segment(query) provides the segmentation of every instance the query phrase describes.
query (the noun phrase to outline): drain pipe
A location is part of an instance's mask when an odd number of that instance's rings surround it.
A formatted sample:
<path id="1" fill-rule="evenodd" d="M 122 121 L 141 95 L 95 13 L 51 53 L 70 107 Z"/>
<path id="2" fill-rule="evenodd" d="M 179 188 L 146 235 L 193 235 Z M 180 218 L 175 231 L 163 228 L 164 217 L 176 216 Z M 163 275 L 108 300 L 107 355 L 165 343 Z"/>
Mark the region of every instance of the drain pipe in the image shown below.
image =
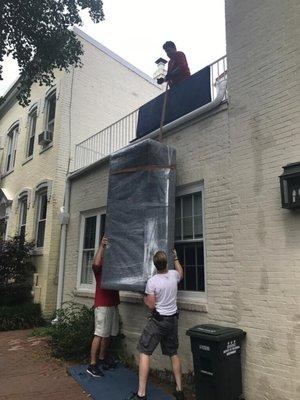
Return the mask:
<path id="1" fill-rule="evenodd" d="M 199 108 L 167 124 L 163 128 L 163 134 L 173 129 L 178 127 L 191 120 L 196 118 L 201 115 L 219 106 L 222 102 L 226 93 L 227 85 L 227 81 L 228 80 L 224 79 L 217 82 L 217 95 L 215 99 L 211 102 L 206 104 Z M 150 133 L 135 141 L 135 142 L 158 136 L 160 132 L 160 128 Z"/>
<path id="2" fill-rule="evenodd" d="M 61 224 L 60 252 L 59 261 L 58 281 L 57 296 L 57 303 L 56 308 L 57 310 L 61 308 L 63 300 L 64 279 L 65 267 L 66 241 L 67 235 L 67 231 L 69 219 L 69 212 L 70 190 L 70 182 L 67 176 L 66 183 L 64 205 L 60 209 L 60 214 L 59 216 Z"/>

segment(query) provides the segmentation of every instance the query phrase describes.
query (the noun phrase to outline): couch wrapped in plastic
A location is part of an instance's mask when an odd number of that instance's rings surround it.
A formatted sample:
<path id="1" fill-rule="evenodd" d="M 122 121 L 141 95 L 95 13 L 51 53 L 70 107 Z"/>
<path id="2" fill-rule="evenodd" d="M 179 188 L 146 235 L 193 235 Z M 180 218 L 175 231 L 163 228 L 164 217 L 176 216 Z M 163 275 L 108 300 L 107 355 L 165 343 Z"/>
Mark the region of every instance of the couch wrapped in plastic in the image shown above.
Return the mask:
<path id="1" fill-rule="evenodd" d="M 163 250 L 168 254 L 169 268 L 174 268 L 172 253 L 174 240 L 175 198 L 175 173 L 176 153 L 175 149 L 151 139 L 147 139 L 140 142 L 136 142 L 111 155 L 107 205 L 106 228 L 106 235 L 108 239 L 108 244 L 104 258 L 102 278 L 102 287 L 108 289 L 135 291 L 144 291 L 147 280 L 154 274 L 155 270 L 152 258 L 156 251 Z"/>

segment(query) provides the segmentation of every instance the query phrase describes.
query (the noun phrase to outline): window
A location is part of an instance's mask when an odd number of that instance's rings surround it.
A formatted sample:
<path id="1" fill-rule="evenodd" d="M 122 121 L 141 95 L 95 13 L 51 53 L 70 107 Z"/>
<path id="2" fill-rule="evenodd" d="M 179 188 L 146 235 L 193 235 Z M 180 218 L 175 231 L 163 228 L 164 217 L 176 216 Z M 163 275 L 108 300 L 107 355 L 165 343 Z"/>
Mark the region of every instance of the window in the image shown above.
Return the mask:
<path id="1" fill-rule="evenodd" d="M 7 218 L 5 217 L 1 217 L 0 220 L 0 238 L 1 240 L 5 240 L 6 236 L 7 224 Z"/>
<path id="2" fill-rule="evenodd" d="M 48 203 L 47 194 L 47 190 L 41 190 L 37 195 L 37 217 L 36 238 L 36 247 L 38 248 L 42 248 L 44 244 L 45 229 L 46 225 L 47 207 L 47 201 Z"/>
<path id="3" fill-rule="evenodd" d="M 46 99 L 46 123 L 45 130 L 51 132 L 53 135 L 54 129 L 55 118 L 56 100 L 56 91 L 53 91 Z"/>
<path id="4" fill-rule="evenodd" d="M 28 139 L 26 153 L 26 157 L 28 157 L 32 156 L 34 148 L 34 144 L 36 131 L 37 113 L 37 108 L 34 108 L 30 113 L 28 117 Z"/>
<path id="5" fill-rule="evenodd" d="M 5 168 L 5 172 L 9 172 L 10 171 L 14 168 L 16 155 L 17 142 L 19 127 L 20 126 L 16 125 L 9 131 L 8 136 L 8 142 L 7 155 Z"/>
<path id="6" fill-rule="evenodd" d="M 28 197 L 26 194 L 19 199 L 19 235 L 23 240 L 25 239 L 26 229 L 27 210 L 28 204 Z"/>
<path id="7" fill-rule="evenodd" d="M 81 234 L 81 240 L 79 262 L 79 270 L 80 274 L 79 279 L 79 286 L 90 285 L 94 282 L 94 278 L 92 268 L 92 262 L 100 240 L 104 234 L 105 228 L 105 217 L 106 217 L 104 213 L 96 213 L 90 214 L 83 215 L 82 219 Z"/>
<path id="8" fill-rule="evenodd" d="M 181 261 L 184 266 L 184 277 L 179 286 L 179 290 L 192 291 L 205 291 L 204 268 L 204 257 L 203 234 L 203 218 L 202 195 L 202 189 L 196 192 L 176 197 L 175 224 L 175 247 L 177 251 L 179 260 Z"/>

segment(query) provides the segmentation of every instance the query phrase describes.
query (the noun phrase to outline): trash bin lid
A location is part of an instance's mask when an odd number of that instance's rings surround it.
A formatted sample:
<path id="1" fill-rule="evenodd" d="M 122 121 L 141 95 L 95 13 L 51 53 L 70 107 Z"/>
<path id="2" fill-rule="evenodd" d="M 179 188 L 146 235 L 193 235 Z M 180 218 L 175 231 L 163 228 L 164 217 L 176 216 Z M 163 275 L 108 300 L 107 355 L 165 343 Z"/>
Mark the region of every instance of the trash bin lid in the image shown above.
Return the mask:
<path id="1" fill-rule="evenodd" d="M 188 336 L 197 337 L 210 340 L 216 341 L 220 341 L 229 337 L 236 337 L 245 336 L 246 333 L 243 330 L 231 327 L 227 327 L 211 324 L 202 324 L 189 329 L 186 333 Z"/>

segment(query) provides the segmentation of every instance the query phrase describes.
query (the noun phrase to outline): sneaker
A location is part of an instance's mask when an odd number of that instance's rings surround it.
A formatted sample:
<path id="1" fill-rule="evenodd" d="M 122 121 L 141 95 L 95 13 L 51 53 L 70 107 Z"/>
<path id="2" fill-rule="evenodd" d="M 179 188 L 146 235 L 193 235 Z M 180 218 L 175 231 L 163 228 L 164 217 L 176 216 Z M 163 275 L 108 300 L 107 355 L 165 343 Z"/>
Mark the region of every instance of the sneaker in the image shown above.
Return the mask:
<path id="1" fill-rule="evenodd" d="M 141 397 L 137 395 L 139 394 L 136 393 L 132 393 L 132 395 L 124 400 L 147 400 L 147 396 L 146 395 Z"/>
<path id="2" fill-rule="evenodd" d="M 179 391 L 175 390 L 173 393 L 173 397 L 174 396 L 176 400 L 185 400 L 185 397 L 183 391 Z"/>
<path id="3" fill-rule="evenodd" d="M 94 377 L 103 377 L 104 375 L 102 371 L 96 366 L 98 365 L 91 365 L 93 364 L 89 365 L 89 366 L 86 371 L 87 373 Z"/>
<path id="4" fill-rule="evenodd" d="M 116 368 L 116 362 L 113 361 L 109 359 L 103 359 L 105 360 L 98 359 L 97 363 L 97 367 L 100 369 L 105 370 L 112 370 Z"/>

